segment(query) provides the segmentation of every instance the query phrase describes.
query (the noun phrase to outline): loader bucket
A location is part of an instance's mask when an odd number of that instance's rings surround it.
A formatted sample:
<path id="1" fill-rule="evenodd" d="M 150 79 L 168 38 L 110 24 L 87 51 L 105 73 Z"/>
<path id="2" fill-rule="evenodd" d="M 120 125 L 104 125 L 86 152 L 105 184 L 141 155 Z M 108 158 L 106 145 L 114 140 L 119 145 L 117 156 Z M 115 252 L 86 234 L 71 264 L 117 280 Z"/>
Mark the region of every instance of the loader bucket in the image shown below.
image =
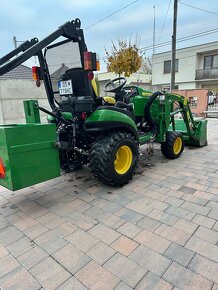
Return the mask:
<path id="1" fill-rule="evenodd" d="M 194 130 L 191 126 L 190 129 L 190 134 L 188 131 L 186 125 L 184 121 L 179 119 L 180 120 L 175 120 L 175 130 L 182 133 L 186 145 L 194 146 L 199 147 L 206 146 L 207 144 L 207 120 L 199 118 L 195 118 L 194 121 L 196 127 Z M 172 126 L 170 126 L 169 130 L 172 130 Z"/>

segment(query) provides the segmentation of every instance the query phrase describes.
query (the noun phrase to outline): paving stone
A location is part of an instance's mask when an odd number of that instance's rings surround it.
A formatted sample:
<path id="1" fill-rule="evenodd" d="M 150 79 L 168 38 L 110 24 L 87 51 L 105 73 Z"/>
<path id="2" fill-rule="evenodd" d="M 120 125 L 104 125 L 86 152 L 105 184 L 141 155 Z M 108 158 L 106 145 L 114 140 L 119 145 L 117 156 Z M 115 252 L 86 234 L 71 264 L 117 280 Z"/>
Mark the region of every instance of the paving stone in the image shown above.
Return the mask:
<path id="1" fill-rule="evenodd" d="M 185 245 L 186 241 L 187 242 L 191 235 L 184 232 L 180 230 L 173 227 L 171 227 L 163 224 L 154 232 L 157 234 L 167 239 L 180 245 Z"/>
<path id="2" fill-rule="evenodd" d="M 56 227 L 64 222 L 64 219 L 63 219 L 57 215 L 51 212 L 48 213 L 38 218 L 37 221 L 44 225 L 45 226 L 50 229 L 52 229 Z"/>
<path id="3" fill-rule="evenodd" d="M 148 206 L 149 202 L 145 199 L 141 200 L 139 200 L 133 201 L 127 205 L 126 204 L 126 208 L 128 208 L 139 213 L 143 215 L 147 215 L 152 209 Z"/>
<path id="4" fill-rule="evenodd" d="M 119 278 L 124 282 L 129 285 L 129 286 L 134 288 L 147 272 L 147 270 L 143 268 L 133 261 L 122 255 L 118 253 L 117 252 L 110 260 L 103 265 L 107 269 Z"/>
<path id="5" fill-rule="evenodd" d="M 166 203 L 158 200 L 153 200 L 150 204 L 149 202 L 149 206 L 151 209 L 155 209 L 163 211 L 170 205 Z"/>
<path id="6" fill-rule="evenodd" d="M 30 269 L 30 272 L 33 276 L 46 290 L 55 289 L 58 287 L 71 277 L 70 273 L 68 272 L 62 267 L 54 260 L 50 257 L 48 257 L 48 258 Z"/>
<path id="7" fill-rule="evenodd" d="M 189 263 L 193 257 L 195 253 L 183 247 L 176 244 L 171 244 L 169 248 L 165 251 L 164 256 L 165 256 L 171 260 L 180 264 L 186 267 Z"/>
<path id="8" fill-rule="evenodd" d="M 35 243 L 37 244 L 44 250 L 48 253 L 51 254 L 58 250 L 67 244 L 67 242 L 62 238 L 58 236 L 58 235 L 51 231 L 49 231 L 35 239 Z"/>
<path id="9" fill-rule="evenodd" d="M 120 280 L 115 276 L 104 268 L 93 261 L 92 261 L 86 265 L 83 269 L 76 273 L 75 277 L 81 281 L 88 289 L 93 290 L 111 290 L 113 289 L 119 284 Z"/>
<path id="10" fill-rule="evenodd" d="M 25 218 L 29 217 L 30 216 L 26 213 L 22 211 L 19 211 L 19 212 L 12 214 L 6 217 L 9 222 L 9 223 L 14 225 L 18 222 Z"/>
<path id="11" fill-rule="evenodd" d="M 200 290 L 198 289 L 210 290 L 212 286 L 212 282 L 197 274 L 178 264 L 173 262 L 173 263 L 162 277 L 170 283 L 177 287 L 181 290 Z"/>
<path id="12" fill-rule="evenodd" d="M 187 194 L 184 194 L 182 197 L 182 199 L 188 202 L 194 203 L 199 205 L 204 206 L 208 203 L 208 200 L 204 198 L 199 197 L 199 196 Z"/>
<path id="13" fill-rule="evenodd" d="M 167 203 L 174 206 L 179 207 L 184 201 L 184 200 L 171 196 L 170 196 L 164 201 Z"/>
<path id="14" fill-rule="evenodd" d="M 0 279 L 0 281 L 1 289 L 5 289 L 16 290 L 20 289 L 25 290 L 29 290 L 29 289 L 33 290 L 37 290 L 40 288 L 40 284 L 28 273 L 26 269 L 22 268 L 19 268 L 10 275 L 8 275 Z"/>
<path id="15" fill-rule="evenodd" d="M 5 227 L 9 225 L 9 223 L 4 217 L 0 215 L 0 230 Z"/>
<path id="16" fill-rule="evenodd" d="M 0 230 L 0 242 L 5 246 L 7 246 L 22 238 L 23 237 L 23 233 L 16 228 L 17 227 L 12 226 L 8 226 Z"/>
<path id="17" fill-rule="evenodd" d="M 80 219 L 73 223 L 77 226 L 77 227 L 82 229 L 86 231 L 87 231 L 97 224 L 98 224 L 98 221 L 84 215 L 82 215 Z"/>
<path id="18" fill-rule="evenodd" d="M 208 216 L 211 218 L 218 220 L 218 210 L 216 209 L 212 209 L 209 214 Z"/>
<path id="19" fill-rule="evenodd" d="M 218 231 L 218 220 L 213 227 L 212 229 L 216 231 Z"/>
<path id="20" fill-rule="evenodd" d="M 19 207 L 17 205 L 10 203 L 9 203 L 5 204 L 6 205 L 0 207 L 0 214 L 5 217 L 6 217 L 12 214 L 20 211 Z"/>
<path id="21" fill-rule="evenodd" d="M 71 207 L 72 210 L 77 210 L 79 212 L 83 212 L 90 208 L 92 206 L 90 205 L 86 202 L 82 200 L 78 199 L 74 199 L 72 202 L 68 203 L 68 206 Z"/>
<path id="22" fill-rule="evenodd" d="M 196 230 L 198 227 L 199 226 L 191 222 L 181 219 L 179 219 L 174 225 L 174 227 L 183 231 L 189 234 L 193 234 Z"/>
<path id="23" fill-rule="evenodd" d="M 218 211 L 218 203 L 213 201 L 209 201 L 207 204 L 207 207 L 214 209 L 217 209 Z"/>
<path id="24" fill-rule="evenodd" d="M 137 248 L 139 244 L 132 240 L 124 236 L 122 236 L 112 244 L 111 247 L 115 250 L 126 256 L 127 256 L 131 253 Z"/>
<path id="25" fill-rule="evenodd" d="M 116 229 L 121 226 L 121 225 L 125 223 L 125 220 L 123 220 L 115 215 L 107 212 L 105 213 L 104 213 L 97 218 L 97 220 L 101 223 L 114 229 Z"/>
<path id="26" fill-rule="evenodd" d="M 25 235 L 29 237 L 29 238 L 33 240 L 43 234 L 49 231 L 47 228 L 39 223 L 37 223 L 37 224 L 24 230 Z"/>
<path id="27" fill-rule="evenodd" d="M 48 195 L 44 195 L 44 194 L 39 198 L 38 198 L 35 200 L 39 205 L 43 207 L 48 208 L 56 204 L 57 204 L 57 200 Z"/>
<path id="28" fill-rule="evenodd" d="M 173 289 L 173 285 L 172 285 L 159 277 L 151 272 L 148 272 L 144 278 L 142 280 L 136 287 L 135 289 L 138 290 L 161 290 L 169 290 Z"/>
<path id="29" fill-rule="evenodd" d="M 0 259 L 0 277 L 2 277 L 7 274 L 11 272 L 17 268 L 21 266 L 20 265 L 16 259 L 11 255 L 10 254 L 5 256 Z M 0 285 L 2 286 L 1 283 Z"/>
<path id="30" fill-rule="evenodd" d="M 170 206 L 166 209 L 166 213 L 173 215 L 186 220 L 192 220 L 192 219 L 195 215 L 196 214 L 186 209 L 179 207 Z"/>
<path id="31" fill-rule="evenodd" d="M 85 215 L 93 219 L 97 219 L 98 217 L 99 216 L 105 212 L 101 209 L 95 206 L 94 206 L 90 208 L 84 212 Z"/>
<path id="32" fill-rule="evenodd" d="M 71 223 L 69 222 L 65 222 L 61 224 L 60 225 L 53 229 L 53 231 L 59 235 L 59 236 L 63 238 L 76 231 L 77 229 L 78 228 Z"/>
<path id="33" fill-rule="evenodd" d="M 66 237 L 66 240 L 76 247 L 77 248 L 82 251 L 85 252 L 87 251 L 99 242 L 99 240 L 92 236 L 88 233 L 80 229 L 79 229 L 74 232 Z"/>
<path id="34" fill-rule="evenodd" d="M 196 213 L 206 216 L 209 213 L 210 209 L 211 208 L 204 207 L 200 205 L 195 204 L 191 202 L 186 202 L 188 201 L 184 202 L 181 206 L 181 208 L 183 208 L 193 212 Z"/>
<path id="35" fill-rule="evenodd" d="M 34 266 L 39 262 L 40 262 L 49 256 L 49 255 L 40 248 L 35 245 L 34 246 L 28 250 L 28 247 L 25 252 L 17 257 L 18 261 L 27 269 L 29 269 Z"/>
<path id="36" fill-rule="evenodd" d="M 40 206 L 35 202 L 31 200 L 26 200 L 23 202 L 21 202 L 17 204 L 22 210 L 30 215 L 34 218 L 37 218 L 49 212 L 48 211 L 48 210 Z"/>
<path id="37" fill-rule="evenodd" d="M 109 245 L 113 242 L 120 237 L 120 236 L 121 235 L 112 229 L 108 227 L 101 224 L 99 224 L 95 226 L 88 231 L 91 235 L 95 237 L 104 243 L 108 245 Z"/>
<path id="38" fill-rule="evenodd" d="M 199 254 L 196 254 L 189 265 L 188 268 L 194 272 L 201 275 L 202 276 L 213 282 L 218 283 L 218 274 L 217 276 L 218 270 L 218 263 L 216 263 L 208 259 L 198 255 Z"/>
<path id="39" fill-rule="evenodd" d="M 72 277 L 64 283 L 59 287 L 58 286 L 57 290 L 87 290 L 87 288 L 74 277 Z"/>
<path id="40" fill-rule="evenodd" d="M 70 272 L 73 274 L 74 274 L 87 264 L 90 260 L 90 258 L 80 251 L 80 250 L 69 244 L 67 245 L 53 254 L 53 256 L 58 262 L 59 263 Z"/>
<path id="41" fill-rule="evenodd" d="M 130 290 L 134 288 L 128 286 L 128 285 L 123 282 L 122 282 L 114 289 L 117 290 Z"/>
<path id="42" fill-rule="evenodd" d="M 141 245 L 131 254 L 130 254 L 129 258 L 133 260 L 137 263 L 142 267 L 149 270 L 155 274 L 157 274 L 159 276 L 163 275 L 163 274 L 169 266 L 171 264 L 171 260 L 163 256 L 162 256 L 156 252 L 145 247 Z"/>
<path id="43" fill-rule="evenodd" d="M 101 242 L 99 242 L 99 243 L 86 252 L 86 256 L 87 255 L 92 259 L 98 263 L 100 265 L 102 265 L 112 257 L 116 252 L 115 250 L 110 247 L 106 245 Z"/>
<path id="44" fill-rule="evenodd" d="M 140 221 L 145 216 L 143 215 L 138 213 L 132 210 L 126 208 L 122 208 L 120 209 L 113 214 L 120 216 L 119 217 L 123 220 L 124 220 L 128 221 L 132 223 L 136 223 Z"/>
<path id="45" fill-rule="evenodd" d="M 8 252 L 6 248 L 1 244 L 0 245 L 0 258 L 4 257 L 4 256 L 8 255 Z"/>
<path id="46" fill-rule="evenodd" d="M 202 239 L 212 243 L 215 244 L 218 242 L 218 232 L 208 229 L 204 227 L 200 226 L 194 234 L 194 236 L 195 236 Z"/>
<path id="47" fill-rule="evenodd" d="M 139 227 L 129 222 L 126 222 L 126 223 L 122 225 L 122 226 L 117 229 L 117 231 L 130 238 L 132 239 L 142 230 Z"/>
<path id="48" fill-rule="evenodd" d="M 29 215 L 25 215 L 25 217 L 16 223 L 14 224 L 19 230 L 23 231 L 37 224 L 37 221 L 30 216 Z"/>
<path id="49" fill-rule="evenodd" d="M 29 239 L 30 238 L 24 237 L 23 238 L 17 241 L 12 244 L 10 244 L 7 248 L 14 257 L 17 257 L 22 254 L 31 249 L 35 246 L 34 242 Z"/>
<path id="50" fill-rule="evenodd" d="M 190 181 L 188 182 L 187 182 L 186 186 L 197 190 L 202 190 L 203 191 L 207 190 L 207 186 L 202 186 L 204 185 L 198 184 Z M 198 169 L 199 165 L 198 164 L 196 169 Z"/>
<path id="51" fill-rule="evenodd" d="M 207 228 L 212 228 L 216 221 L 213 219 L 197 214 L 193 219 L 192 222 L 193 222 L 199 225 L 203 226 Z"/>
<path id="52" fill-rule="evenodd" d="M 165 250 L 169 247 L 171 243 L 167 240 L 149 231 L 145 230 L 142 231 L 142 232 L 137 235 L 134 239 L 134 240 L 143 245 L 161 254 L 165 252 Z"/>
<path id="53" fill-rule="evenodd" d="M 151 218 L 146 216 L 147 217 L 145 217 L 140 221 L 136 224 L 142 228 L 153 232 L 154 231 L 161 225 L 161 223 Z"/>
<path id="54" fill-rule="evenodd" d="M 192 236 L 188 242 L 187 241 L 186 248 L 187 248 L 203 256 L 216 262 L 218 262 L 218 246 L 193 236 L 193 238 Z"/>
<path id="55" fill-rule="evenodd" d="M 170 225 L 174 225 L 178 219 L 176 216 L 160 211 L 155 209 L 156 210 L 154 210 L 148 214 L 148 218 L 149 217 L 158 221 L 165 224 Z"/>

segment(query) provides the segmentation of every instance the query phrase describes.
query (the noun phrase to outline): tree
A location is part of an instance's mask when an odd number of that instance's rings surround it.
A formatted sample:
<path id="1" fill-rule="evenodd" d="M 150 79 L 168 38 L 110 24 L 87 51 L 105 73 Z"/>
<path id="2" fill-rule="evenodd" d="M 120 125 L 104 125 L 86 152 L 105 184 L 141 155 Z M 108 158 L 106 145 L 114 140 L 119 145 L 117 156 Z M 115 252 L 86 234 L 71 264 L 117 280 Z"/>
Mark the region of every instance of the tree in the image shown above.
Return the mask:
<path id="1" fill-rule="evenodd" d="M 106 54 L 106 58 L 107 68 L 109 72 L 114 72 L 119 75 L 124 74 L 125 77 L 129 77 L 132 73 L 136 72 L 141 68 L 142 62 L 142 56 L 139 50 L 137 38 L 134 44 L 131 43 L 131 39 L 128 43 L 126 40 L 118 40 L 118 45 L 115 45 L 113 41 L 112 43 L 112 47 L 109 53 L 105 48 Z"/>
<path id="2" fill-rule="evenodd" d="M 152 62 L 150 57 L 146 57 L 144 58 L 143 58 L 141 67 L 139 71 L 141 73 L 148 74 L 152 74 Z"/>

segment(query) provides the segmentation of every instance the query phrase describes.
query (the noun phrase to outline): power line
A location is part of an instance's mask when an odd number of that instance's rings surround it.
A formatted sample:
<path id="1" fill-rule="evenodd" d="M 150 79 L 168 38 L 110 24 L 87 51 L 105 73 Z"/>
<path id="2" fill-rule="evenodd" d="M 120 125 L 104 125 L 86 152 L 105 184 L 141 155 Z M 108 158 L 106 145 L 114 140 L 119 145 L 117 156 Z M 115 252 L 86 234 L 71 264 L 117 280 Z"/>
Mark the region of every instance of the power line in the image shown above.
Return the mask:
<path id="1" fill-rule="evenodd" d="M 180 2 L 181 4 L 195 9 L 205 12 L 216 15 L 218 15 L 218 13 L 216 13 L 212 11 L 207 10 L 194 6 L 183 2 L 179 0 L 179 4 Z"/>
<path id="2" fill-rule="evenodd" d="M 132 5 L 138 1 L 140 0 L 136 0 L 130 3 L 125 6 L 124 6 L 119 9 L 115 11 L 111 14 L 110 14 L 94 23 L 83 29 L 86 30 L 92 27 L 105 20 L 111 17 L 116 14 Z"/>
<path id="3" fill-rule="evenodd" d="M 168 14 L 171 3 L 171 0 L 170 0 L 168 6 L 164 21 L 164 22 L 162 26 L 161 30 L 157 44 L 159 44 L 162 34 L 163 31 L 165 26 Z"/>
<path id="4" fill-rule="evenodd" d="M 178 37 L 177 42 L 180 42 L 188 40 L 199 37 L 207 35 L 214 33 L 217 33 L 218 32 L 218 28 L 217 28 L 210 30 L 199 33 L 198 33 L 191 35 L 190 35 L 186 37 L 179 38 Z M 168 42 L 164 42 L 156 45 L 155 47 L 157 48 L 165 46 L 171 44 L 171 41 L 166 41 Z M 141 50 L 149 50 L 153 48 L 153 46 L 147 46 L 149 47 L 145 47 L 138 49 Z"/>

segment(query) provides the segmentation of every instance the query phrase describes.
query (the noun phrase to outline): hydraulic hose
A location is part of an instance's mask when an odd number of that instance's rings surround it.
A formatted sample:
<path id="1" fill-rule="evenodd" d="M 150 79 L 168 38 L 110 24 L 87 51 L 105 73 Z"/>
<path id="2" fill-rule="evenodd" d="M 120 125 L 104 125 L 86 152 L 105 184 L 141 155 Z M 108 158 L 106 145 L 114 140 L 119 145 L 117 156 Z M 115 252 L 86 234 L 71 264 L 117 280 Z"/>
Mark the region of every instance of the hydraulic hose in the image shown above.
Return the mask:
<path id="1" fill-rule="evenodd" d="M 144 118 L 145 120 L 148 124 L 155 136 L 158 132 L 158 122 L 156 121 L 152 118 L 150 108 L 151 110 L 151 105 L 152 105 L 154 101 L 158 96 L 164 94 L 159 91 L 153 93 L 149 98 L 147 103 L 146 104 L 144 108 Z"/>

